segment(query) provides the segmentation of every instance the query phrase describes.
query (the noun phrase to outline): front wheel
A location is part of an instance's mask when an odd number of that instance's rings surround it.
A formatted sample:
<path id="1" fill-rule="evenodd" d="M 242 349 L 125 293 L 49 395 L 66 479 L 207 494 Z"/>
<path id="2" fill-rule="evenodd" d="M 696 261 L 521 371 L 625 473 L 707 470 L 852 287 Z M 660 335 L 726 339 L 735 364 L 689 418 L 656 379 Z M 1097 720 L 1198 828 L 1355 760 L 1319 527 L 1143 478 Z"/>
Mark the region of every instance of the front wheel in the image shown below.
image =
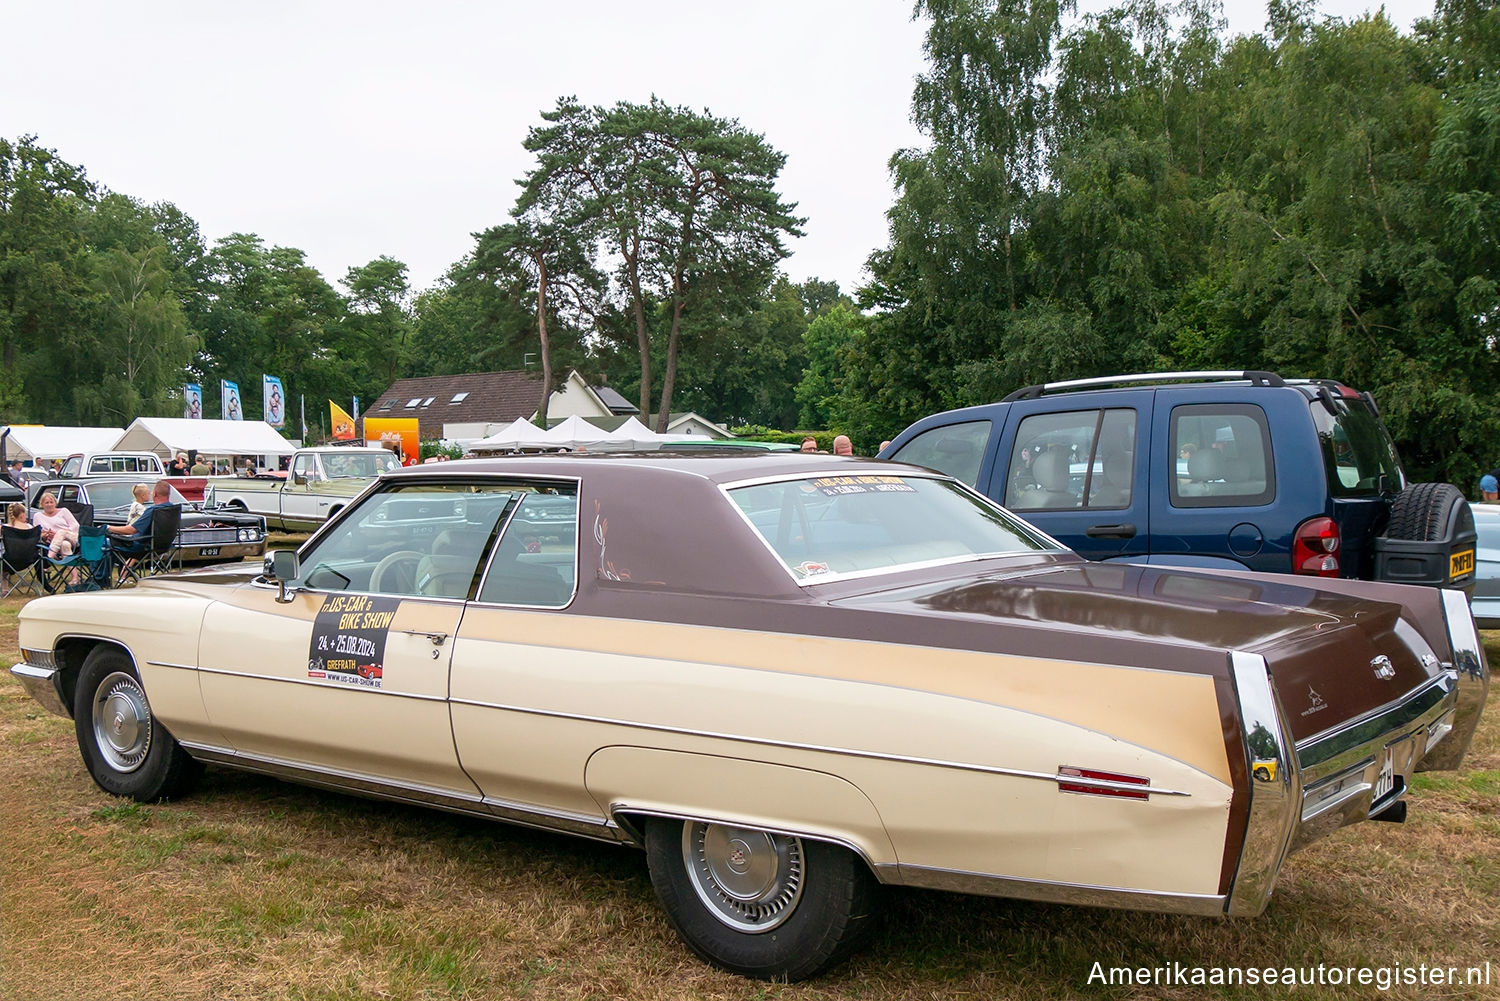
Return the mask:
<path id="1" fill-rule="evenodd" d="M 852 852 L 838 846 L 750 828 L 704 822 L 651 819 L 645 834 L 651 880 L 674 928 L 695 953 L 717 967 L 749 977 L 793 981 L 808 978 L 845 958 L 869 931 L 876 916 L 879 888 L 867 867 Z"/>
<path id="2" fill-rule="evenodd" d="M 186 794 L 195 782 L 201 769 L 153 714 L 132 660 L 116 647 L 98 647 L 86 658 L 75 690 L 74 707 L 75 730 L 84 762 L 96 783 L 106 792 L 147 803 Z"/>

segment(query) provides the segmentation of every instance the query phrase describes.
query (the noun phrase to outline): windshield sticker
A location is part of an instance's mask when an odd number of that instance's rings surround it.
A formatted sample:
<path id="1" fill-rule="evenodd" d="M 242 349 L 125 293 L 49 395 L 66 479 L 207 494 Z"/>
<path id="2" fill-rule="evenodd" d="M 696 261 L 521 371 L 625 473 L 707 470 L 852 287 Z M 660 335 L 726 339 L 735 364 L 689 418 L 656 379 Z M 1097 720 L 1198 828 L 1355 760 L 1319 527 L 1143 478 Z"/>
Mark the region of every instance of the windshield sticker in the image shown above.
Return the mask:
<path id="1" fill-rule="evenodd" d="M 308 677 L 361 687 L 381 688 L 383 679 L 383 658 L 390 624 L 401 602 L 400 598 L 365 595 L 329 595 L 317 615 L 313 626 L 308 665 Z"/>
<path id="2" fill-rule="evenodd" d="M 830 572 L 830 568 L 828 564 L 820 562 L 809 561 L 805 561 L 796 567 L 796 570 L 804 576 L 811 576 Z"/>
<path id="3" fill-rule="evenodd" d="M 915 493 L 916 489 L 905 482 L 902 477 L 886 475 L 856 475 L 854 476 L 837 476 L 817 478 L 811 481 L 818 490 L 827 496 L 879 492 L 898 492 Z"/>

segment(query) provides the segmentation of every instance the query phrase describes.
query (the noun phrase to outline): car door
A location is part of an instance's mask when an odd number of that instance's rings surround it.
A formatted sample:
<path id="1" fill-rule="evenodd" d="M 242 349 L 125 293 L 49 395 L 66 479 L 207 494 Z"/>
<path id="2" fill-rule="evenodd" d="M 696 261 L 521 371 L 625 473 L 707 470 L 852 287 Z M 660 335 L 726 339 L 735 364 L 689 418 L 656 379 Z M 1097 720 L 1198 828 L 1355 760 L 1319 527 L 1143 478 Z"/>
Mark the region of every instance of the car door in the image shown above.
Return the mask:
<path id="1" fill-rule="evenodd" d="M 283 518 L 307 522 L 320 522 L 326 518 L 331 499 L 319 489 L 324 479 L 316 453 L 296 454 L 287 479 L 282 486 L 281 513 Z"/>
<path id="2" fill-rule="evenodd" d="M 1206 402 L 1202 393 L 1189 389 L 1159 389 L 1154 423 L 1152 469 L 1151 562 L 1176 565 L 1237 567 L 1285 571 L 1286 543 L 1274 517 L 1279 481 L 1266 407 L 1247 395 L 1226 394 Z M 1322 477 L 1321 467 L 1306 471 L 1307 476 Z"/>
<path id="3" fill-rule="evenodd" d="M 248 757 L 469 800 L 479 794 L 458 763 L 448 711 L 449 665 L 464 606 L 492 531 L 509 500 L 509 494 L 489 492 L 469 481 L 400 484 L 370 496 L 323 534 L 303 553 L 302 570 L 283 603 L 277 586 L 250 584 L 207 609 L 199 653 L 205 709 L 231 751 Z M 445 548 L 458 533 L 465 543 Z"/>
<path id="4" fill-rule="evenodd" d="M 547 816 L 549 824 L 597 834 L 604 820 L 582 783 L 584 765 L 600 739 L 599 725 L 579 718 L 583 711 L 605 712 L 611 664 L 609 656 L 567 649 L 578 621 L 565 611 L 577 588 L 578 530 L 577 482 L 543 481 L 517 483 L 522 497 L 510 516 L 463 622 L 455 646 L 452 677 L 453 734 L 463 766 L 492 806 L 517 818 Z"/>
<path id="5" fill-rule="evenodd" d="M 1151 391 L 1128 391 L 1091 395 L 1086 406 L 1079 398 L 1063 395 L 1013 403 L 987 493 L 1086 558 L 1096 560 L 1140 558 L 1148 552 L 1149 526 L 1148 449 L 1143 446 L 1152 406 Z"/>

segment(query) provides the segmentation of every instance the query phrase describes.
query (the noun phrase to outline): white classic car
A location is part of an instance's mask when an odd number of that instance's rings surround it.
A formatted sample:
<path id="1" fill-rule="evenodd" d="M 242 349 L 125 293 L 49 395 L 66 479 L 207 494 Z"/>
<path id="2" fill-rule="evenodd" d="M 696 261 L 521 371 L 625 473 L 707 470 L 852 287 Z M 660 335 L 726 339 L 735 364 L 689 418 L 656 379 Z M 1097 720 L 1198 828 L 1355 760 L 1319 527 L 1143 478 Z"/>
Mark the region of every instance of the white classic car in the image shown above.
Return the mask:
<path id="1" fill-rule="evenodd" d="M 756 978 L 806 978 L 848 954 L 872 922 L 882 883 L 1200 915 L 1258 915 L 1290 850 L 1350 822 L 1403 819 L 1411 774 L 1460 764 L 1485 700 L 1490 675 L 1463 594 L 1440 589 L 1086 562 L 953 479 L 916 467 L 815 455 L 558 456 L 447 463 L 390 472 L 295 552 L 275 552 L 265 571 L 225 567 L 153 578 L 131 591 L 38 598 L 21 612 L 19 678 L 42 704 L 74 719 L 84 762 L 103 790 L 143 800 L 186 794 L 206 761 L 306 783 L 640 846 L 668 917 L 690 947 L 713 964 Z"/>

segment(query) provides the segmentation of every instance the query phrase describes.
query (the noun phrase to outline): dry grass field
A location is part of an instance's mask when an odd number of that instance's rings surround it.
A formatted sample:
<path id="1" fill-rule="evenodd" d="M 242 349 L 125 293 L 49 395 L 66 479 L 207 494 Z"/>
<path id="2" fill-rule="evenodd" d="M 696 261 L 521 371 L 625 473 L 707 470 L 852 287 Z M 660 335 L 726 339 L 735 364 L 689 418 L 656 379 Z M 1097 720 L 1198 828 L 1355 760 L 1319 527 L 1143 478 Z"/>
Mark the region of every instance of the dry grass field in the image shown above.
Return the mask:
<path id="1" fill-rule="evenodd" d="M 909 891 L 890 891 L 882 930 L 851 962 L 808 984 L 754 983 L 706 968 L 678 942 L 657 906 L 641 853 L 438 813 L 379 804 L 211 768 L 196 794 L 180 802 L 145 807 L 105 795 L 86 776 L 69 723 L 34 704 L 7 672 L 0 684 L 0 999 L 31 999 L 555 999 L 895 999 L 1500 997 L 1500 707 L 1492 704 L 1462 774 L 1418 777 L 1406 825 L 1368 824 L 1348 829 L 1291 858 L 1266 915 L 1233 921 L 1113 912 Z M 1413 987 L 1382 993 L 1374 986 L 1130 987 L 1089 982 L 1096 961 L 1106 966 L 1378 967 L 1430 965 L 1492 968 L 1490 986 Z M 17 600 L 0 601 L 0 664 L 15 662 Z M 1500 663 L 1500 634 L 1488 636 L 1491 663 Z"/>

